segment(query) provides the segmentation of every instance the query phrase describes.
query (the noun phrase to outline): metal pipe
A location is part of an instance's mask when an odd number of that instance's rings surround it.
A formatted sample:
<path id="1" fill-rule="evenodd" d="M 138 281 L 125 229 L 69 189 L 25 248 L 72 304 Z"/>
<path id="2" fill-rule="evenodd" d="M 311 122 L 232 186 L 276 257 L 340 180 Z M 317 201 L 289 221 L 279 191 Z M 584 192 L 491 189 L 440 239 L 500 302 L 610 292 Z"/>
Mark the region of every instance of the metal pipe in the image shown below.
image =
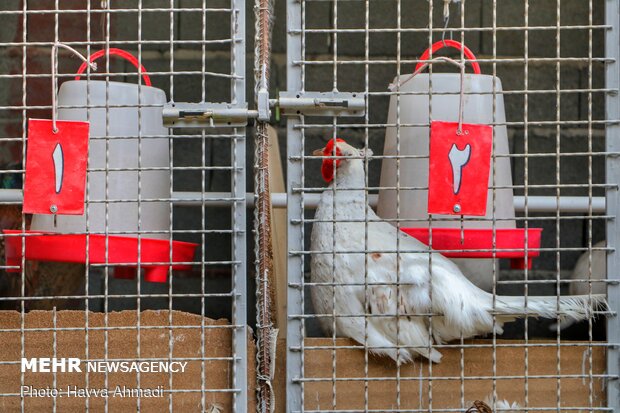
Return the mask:
<path id="1" fill-rule="evenodd" d="M 585 213 L 589 212 L 590 198 L 585 196 L 581 197 L 577 196 L 568 196 L 560 197 L 558 206 L 558 199 L 554 196 L 527 196 L 528 212 L 555 212 L 559 209 L 562 212 L 568 212 Z M 606 206 L 605 197 L 591 197 L 592 213 L 606 213 Z M 525 197 L 521 196 L 514 196 L 514 203 L 515 211 L 520 212 L 525 212 Z"/>
<path id="2" fill-rule="evenodd" d="M 549 212 L 555 212 L 558 207 L 557 197 L 553 196 L 527 196 L 527 202 L 528 212 L 532 213 Z M 559 208 L 561 212 L 568 212 L 587 213 L 589 210 L 590 199 L 588 197 L 568 196 L 559 198 Z M 592 197 L 592 213 L 605 213 L 605 197 Z M 285 208 L 287 196 L 283 193 L 271 193 L 273 208 Z M 311 209 L 316 208 L 319 202 L 320 194 L 304 194 L 304 206 Z M 525 212 L 525 197 L 521 196 L 515 196 L 513 203 L 516 212 Z M 376 208 L 378 200 L 378 196 L 374 194 L 370 194 L 368 198 L 371 206 Z"/>
<path id="3" fill-rule="evenodd" d="M 563 213 L 587 213 L 589 209 L 590 197 L 569 196 L 559 197 L 559 207 L 556 196 L 527 196 L 528 213 L 536 213 L 555 212 L 558 208 Z M 174 191 L 170 202 L 177 206 L 195 206 L 203 204 L 214 207 L 223 207 L 230 206 L 236 199 L 226 192 L 206 192 L 202 194 L 198 192 L 180 192 Z M 23 198 L 21 189 L 0 189 L 0 204 L 21 203 Z M 606 210 L 605 197 L 591 197 L 592 213 L 603 214 Z M 271 193 L 272 207 L 277 208 L 285 208 L 287 204 L 287 193 Z M 319 202 L 320 194 L 304 194 L 304 206 L 309 209 L 315 209 Z M 525 212 L 525 196 L 514 196 L 514 207 L 516 212 Z M 246 193 L 246 204 L 249 208 L 254 206 L 254 193 Z M 369 204 L 376 208 L 378 199 L 377 194 L 369 194 Z"/>

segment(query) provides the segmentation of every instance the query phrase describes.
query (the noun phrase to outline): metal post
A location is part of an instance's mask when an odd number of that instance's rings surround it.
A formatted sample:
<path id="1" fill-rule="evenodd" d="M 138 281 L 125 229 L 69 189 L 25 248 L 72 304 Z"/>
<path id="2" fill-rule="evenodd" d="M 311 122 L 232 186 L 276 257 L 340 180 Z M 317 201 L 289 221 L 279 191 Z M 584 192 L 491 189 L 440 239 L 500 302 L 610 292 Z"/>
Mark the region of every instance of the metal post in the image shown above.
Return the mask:
<path id="1" fill-rule="evenodd" d="M 233 266 L 232 290 L 233 294 L 233 323 L 235 327 L 233 337 L 233 353 L 234 361 L 232 386 L 234 390 L 233 405 L 234 412 L 247 412 L 248 400 L 247 391 L 248 387 L 247 372 L 248 359 L 247 354 L 247 292 L 246 277 L 247 273 L 246 240 L 246 208 L 245 197 L 246 185 L 245 170 L 246 148 L 246 128 L 234 128 L 235 137 L 231 140 L 232 164 L 235 169 L 231 172 L 232 186 L 231 190 L 233 198 L 241 200 L 233 203 L 232 212 L 232 223 L 233 227 L 232 246 L 233 252 L 232 260 L 240 263 Z M 245 81 L 245 0 L 231 0 L 231 25 L 232 51 L 231 71 L 236 77 L 231 83 L 231 103 L 236 104 L 246 102 Z"/>
<path id="2" fill-rule="evenodd" d="M 303 160 L 298 157 L 304 153 L 303 131 L 296 127 L 303 123 L 303 117 L 288 117 L 287 124 L 287 161 L 288 231 L 287 235 L 288 251 L 300 251 L 304 250 L 303 224 L 292 225 L 292 221 L 304 220 L 304 200 L 301 192 L 294 192 L 293 188 L 303 186 Z M 299 318 L 289 318 L 287 326 L 287 345 L 286 412 L 302 411 L 303 407 L 303 383 L 299 380 L 303 375 L 303 348 L 304 332 L 303 320 Z M 298 33 L 302 26 L 302 1 L 292 0 L 287 0 L 287 91 L 304 91 L 302 66 L 294 62 L 302 60 L 302 39 L 303 33 Z M 287 264 L 288 281 L 287 310 L 288 314 L 303 314 L 304 308 L 303 294 L 304 268 L 303 256 L 289 254 Z"/>
<path id="3" fill-rule="evenodd" d="M 607 58 L 611 59 L 606 68 L 606 87 L 616 91 L 606 95 L 606 120 L 616 122 L 606 124 L 606 152 L 618 152 L 620 148 L 620 126 L 617 122 L 620 117 L 620 97 L 617 92 L 620 85 L 620 67 L 618 63 L 620 56 L 620 14 L 618 0 L 606 0 L 606 24 L 610 26 L 606 33 L 605 46 Z M 607 246 L 611 248 L 607 256 L 607 279 L 620 280 L 620 254 L 617 250 L 620 239 L 620 194 L 617 186 L 620 181 L 620 159 L 616 156 L 607 156 L 606 161 L 606 182 L 616 184 L 614 188 L 609 188 L 606 192 L 607 215 L 611 217 L 607 222 Z M 608 283 L 608 301 L 614 314 L 610 315 L 607 319 L 607 338 L 609 345 L 607 356 L 607 373 L 610 377 L 607 382 L 607 405 L 617 411 L 620 407 L 620 383 L 617 377 L 620 372 L 620 318 L 618 314 L 620 307 L 620 283 Z"/>

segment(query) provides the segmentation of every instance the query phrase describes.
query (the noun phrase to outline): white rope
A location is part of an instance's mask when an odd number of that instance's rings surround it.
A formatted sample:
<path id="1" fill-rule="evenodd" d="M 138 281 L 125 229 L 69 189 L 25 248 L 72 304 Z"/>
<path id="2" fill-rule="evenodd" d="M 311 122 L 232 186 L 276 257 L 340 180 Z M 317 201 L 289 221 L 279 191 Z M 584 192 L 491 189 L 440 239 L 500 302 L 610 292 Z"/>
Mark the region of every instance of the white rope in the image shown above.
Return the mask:
<path id="1" fill-rule="evenodd" d="M 443 11 L 443 15 L 444 21 L 448 20 L 450 16 L 450 12 L 449 7 L 451 2 L 458 3 L 462 0 L 444 0 Z"/>
<path id="2" fill-rule="evenodd" d="M 458 128 L 456 133 L 460 135 L 462 132 L 463 115 L 464 97 L 464 79 L 465 61 L 459 62 L 447 57 L 441 56 L 432 59 L 426 62 L 416 70 L 408 77 L 404 81 L 390 84 L 387 88 L 391 91 L 397 90 L 418 74 L 425 70 L 429 65 L 438 61 L 447 62 L 457 66 L 460 68 L 460 84 L 459 107 Z"/>
<path id="3" fill-rule="evenodd" d="M 449 18 L 450 14 L 449 6 L 452 0 L 444 0 L 443 11 L 444 22 L 445 20 L 446 22 Z"/>
<path id="4" fill-rule="evenodd" d="M 97 71 L 97 66 L 95 62 L 91 62 L 77 51 L 71 47 L 62 43 L 56 43 L 52 46 L 51 59 L 52 90 L 52 127 L 53 133 L 58 133 L 57 124 L 57 53 L 59 46 L 71 52 L 77 56 L 84 62 L 88 64 L 93 71 Z"/>

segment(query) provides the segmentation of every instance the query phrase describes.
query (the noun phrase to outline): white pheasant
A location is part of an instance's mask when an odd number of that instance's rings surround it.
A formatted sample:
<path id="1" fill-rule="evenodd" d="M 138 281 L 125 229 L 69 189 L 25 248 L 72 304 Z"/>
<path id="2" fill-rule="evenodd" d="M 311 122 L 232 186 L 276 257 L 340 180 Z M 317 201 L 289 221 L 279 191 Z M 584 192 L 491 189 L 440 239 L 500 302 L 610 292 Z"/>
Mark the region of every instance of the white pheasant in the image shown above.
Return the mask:
<path id="1" fill-rule="evenodd" d="M 524 297 L 512 296 L 493 296 L 472 284 L 451 261 L 436 252 L 430 253 L 425 245 L 380 219 L 368 205 L 363 160 L 367 151 L 356 149 L 340 139 L 331 139 L 324 149 L 315 151 L 314 155 L 325 156 L 322 167 L 323 178 L 332 184 L 322 193 L 316 213 L 311 238 L 311 278 L 314 309 L 327 333 L 351 338 L 360 343 L 365 343 L 372 352 L 387 355 L 399 363 L 410 361 L 415 355 L 421 355 L 435 362 L 441 361 L 441 353 L 433 348 L 433 343 L 443 343 L 462 337 L 466 338 L 495 331 L 501 335 L 503 323 L 524 315 L 554 318 L 558 315 L 581 320 L 591 315 L 593 309 L 607 306 L 604 295 L 560 297 L 559 302 L 556 297 L 527 297 L 527 308 Z M 493 312 L 497 315 L 494 323 Z"/>

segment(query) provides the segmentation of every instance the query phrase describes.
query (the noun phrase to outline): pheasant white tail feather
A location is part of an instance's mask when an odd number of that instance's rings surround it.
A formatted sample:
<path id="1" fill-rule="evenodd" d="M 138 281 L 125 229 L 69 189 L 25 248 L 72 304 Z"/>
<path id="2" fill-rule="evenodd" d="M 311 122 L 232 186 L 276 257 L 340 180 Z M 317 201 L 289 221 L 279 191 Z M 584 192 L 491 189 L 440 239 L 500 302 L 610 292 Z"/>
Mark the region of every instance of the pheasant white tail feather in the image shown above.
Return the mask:
<path id="1" fill-rule="evenodd" d="M 512 315 L 517 316 L 530 315 L 547 318 L 554 318 L 559 315 L 561 319 L 568 318 L 576 320 L 581 320 L 589 318 L 594 311 L 601 310 L 606 311 L 608 308 L 605 295 L 599 294 L 597 295 L 581 295 L 556 297 L 552 296 L 537 296 L 527 297 L 527 307 L 525 306 L 526 300 L 524 296 L 498 296 L 496 299 L 495 308 L 501 315 Z"/>

